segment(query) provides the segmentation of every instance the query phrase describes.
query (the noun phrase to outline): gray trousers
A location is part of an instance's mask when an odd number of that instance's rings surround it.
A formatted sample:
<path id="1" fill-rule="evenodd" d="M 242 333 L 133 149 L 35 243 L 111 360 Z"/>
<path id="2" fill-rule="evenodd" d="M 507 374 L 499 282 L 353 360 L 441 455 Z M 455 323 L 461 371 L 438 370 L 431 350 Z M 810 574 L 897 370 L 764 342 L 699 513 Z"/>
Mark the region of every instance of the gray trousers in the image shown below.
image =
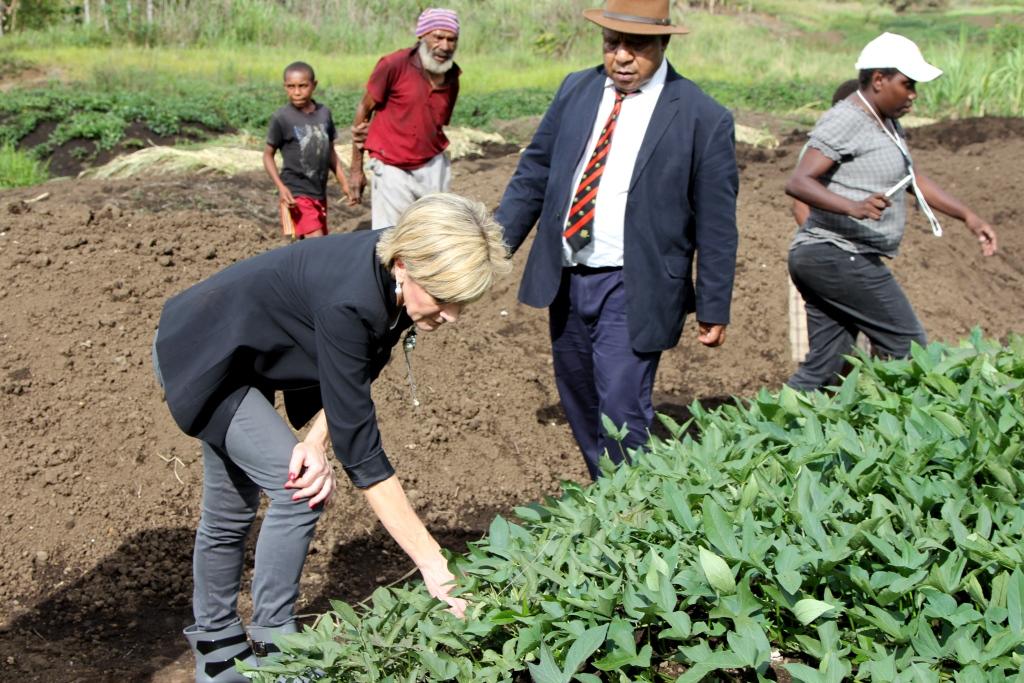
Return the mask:
<path id="1" fill-rule="evenodd" d="M 371 175 L 371 213 L 372 229 L 377 230 L 396 225 L 405 209 L 417 200 L 429 194 L 449 191 L 451 180 L 451 164 L 447 153 L 441 152 L 420 168 L 407 170 L 388 165 L 377 159 L 371 158 L 369 164 Z"/>
<path id="2" fill-rule="evenodd" d="M 257 389 L 250 389 L 235 414 L 228 429 L 223 449 L 201 441 L 204 470 L 202 508 L 193 555 L 193 610 L 196 627 L 205 631 L 218 630 L 236 621 L 246 539 L 259 510 L 261 489 L 271 500 L 257 539 L 252 587 L 253 607 L 252 624 L 261 627 L 279 627 L 294 620 L 294 606 L 298 598 L 300 577 L 310 542 L 323 505 L 310 509 L 307 500 L 291 501 L 292 490 L 284 489 L 292 451 L 297 442 L 295 435 L 266 398 Z M 162 385 L 154 341 L 154 368 Z"/>
<path id="3" fill-rule="evenodd" d="M 912 340 L 924 346 L 927 342 L 926 335 L 905 294 L 879 256 L 871 254 L 852 254 L 830 244 L 804 244 L 789 251 L 789 270 L 792 280 L 806 302 L 809 352 L 797 371 L 786 381 L 789 386 L 802 390 L 817 390 L 834 383 L 845 367 L 843 356 L 851 353 L 858 331 L 862 332 L 870 339 L 875 353 L 884 358 L 902 358 L 908 356 Z"/>

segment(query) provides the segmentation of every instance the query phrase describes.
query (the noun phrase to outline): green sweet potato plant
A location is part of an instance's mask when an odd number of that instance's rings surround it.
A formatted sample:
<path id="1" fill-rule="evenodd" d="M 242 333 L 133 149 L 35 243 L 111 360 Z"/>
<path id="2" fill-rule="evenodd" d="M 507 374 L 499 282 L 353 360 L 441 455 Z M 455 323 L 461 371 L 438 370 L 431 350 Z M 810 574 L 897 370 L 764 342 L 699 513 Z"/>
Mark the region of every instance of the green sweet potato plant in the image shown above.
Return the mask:
<path id="1" fill-rule="evenodd" d="M 283 653 L 252 676 L 260 682 L 298 676 L 334 681 L 424 681 L 582 683 L 641 681 L 774 680 L 782 668 L 796 681 L 1024 681 L 1024 455 L 1024 338 L 1014 337 L 1003 347 L 976 334 L 958 348 L 915 346 L 908 360 L 881 362 L 860 357 L 837 391 L 804 395 L 786 388 L 712 411 L 692 405 L 692 425 L 661 417 L 673 438 L 651 438 L 648 449 L 590 486 L 564 484 L 562 497 L 515 510 L 518 522 L 495 518 L 486 537 L 451 562 L 470 607 L 464 620 L 453 617 L 419 585 L 377 590 L 370 605 L 358 610 L 339 602 L 312 627 L 283 641 Z"/>

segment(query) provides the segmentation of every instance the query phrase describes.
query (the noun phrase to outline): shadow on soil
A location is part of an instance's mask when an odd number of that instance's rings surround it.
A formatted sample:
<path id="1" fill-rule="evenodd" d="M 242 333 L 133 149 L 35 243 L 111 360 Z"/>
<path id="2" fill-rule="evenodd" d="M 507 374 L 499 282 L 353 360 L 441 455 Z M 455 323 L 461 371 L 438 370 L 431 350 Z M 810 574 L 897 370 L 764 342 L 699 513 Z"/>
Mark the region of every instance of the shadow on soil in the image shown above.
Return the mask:
<path id="1" fill-rule="evenodd" d="M 69 582 L 63 575 L 63 561 L 36 565 L 36 581 L 56 589 L 41 598 L 32 610 L 7 623 L 0 635 L 0 659 L 5 680 L 52 682 L 55 665 L 67 672 L 65 680 L 88 683 L 154 680 L 154 675 L 174 663 L 188 650 L 180 631 L 191 622 L 190 599 L 192 587 L 191 572 L 194 529 L 181 527 L 149 530 L 135 535 L 81 578 Z M 401 581 L 413 564 L 382 529 L 336 546 L 321 573 L 323 589 L 305 605 L 305 612 L 318 614 L 329 609 L 331 598 L 354 603 L 368 598 L 377 587 Z M 498 510 L 479 512 L 461 528 L 437 528 L 435 535 L 443 546 L 457 553 L 465 552 L 467 542 L 480 539 Z M 257 526 L 250 536 L 245 567 L 251 567 Z M 247 571 L 242 590 L 249 588 Z M 312 624 L 312 618 L 304 618 L 303 623 Z"/>
<path id="2" fill-rule="evenodd" d="M 655 397 L 655 412 L 667 415 L 681 425 L 693 417 L 691 409 L 692 402 L 685 404 L 679 402 L 684 397 L 668 394 Z M 730 396 L 710 396 L 693 398 L 706 411 L 712 411 L 721 406 L 731 404 L 736 400 Z M 651 433 L 665 440 L 672 436 L 657 418 L 651 428 Z M 690 425 L 686 432 L 695 439 L 699 437 L 699 432 L 694 425 Z"/>

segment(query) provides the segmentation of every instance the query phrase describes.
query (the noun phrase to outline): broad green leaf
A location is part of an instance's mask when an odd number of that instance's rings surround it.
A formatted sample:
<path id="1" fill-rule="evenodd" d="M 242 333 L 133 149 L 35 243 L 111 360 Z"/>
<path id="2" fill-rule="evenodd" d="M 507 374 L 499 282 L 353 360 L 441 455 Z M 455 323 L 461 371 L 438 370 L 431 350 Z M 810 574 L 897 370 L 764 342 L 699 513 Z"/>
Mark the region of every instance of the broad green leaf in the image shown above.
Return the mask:
<path id="1" fill-rule="evenodd" d="M 450 658 L 429 650 L 420 650 L 418 653 L 420 659 L 430 672 L 433 679 L 442 681 L 453 679 L 458 673 L 458 668 Z"/>
<path id="2" fill-rule="evenodd" d="M 889 612 L 872 604 L 866 604 L 862 606 L 871 614 L 864 617 L 892 638 L 898 643 L 904 643 L 907 639 L 904 623 L 899 621 Z"/>
<path id="3" fill-rule="evenodd" d="M 731 559 L 740 559 L 742 555 L 734 530 L 732 518 L 709 496 L 705 496 L 702 506 L 702 524 L 706 535 L 711 544 Z"/>
<path id="4" fill-rule="evenodd" d="M 777 580 L 784 590 L 791 594 L 798 593 L 802 585 L 803 578 L 797 571 L 785 571 L 776 575 Z"/>
<path id="5" fill-rule="evenodd" d="M 333 609 L 345 622 L 357 628 L 359 628 L 361 621 L 352 607 L 343 601 L 332 600 L 331 603 Z"/>
<path id="6" fill-rule="evenodd" d="M 1024 642 L 1024 633 L 1017 631 L 1015 632 L 1008 629 L 1004 629 L 996 633 L 985 645 L 982 652 L 983 657 L 987 661 L 1000 657 Z"/>
<path id="7" fill-rule="evenodd" d="M 941 646 L 933 632 L 932 627 L 929 620 L 922 615 L 916 622 L 915 627 L 915 631 L 911 638 L 911 643 L 918 655 L 934 662 L 939 660 L 946 656 L 946 650 Z"/>
<path id="8" fill-rule="evenodd" d="M 759 485 L 756 476 L 752 474 L 747 479 L 744 485 L 739 506 L 742 509 L 749 508 L 756 500 L 760 491 Z"/>
<path id="9" fill-rule="evenodd" d="M 1024 573 L 1019 567 L 1011 574 L 1007 589 L 1007 603 L 1008 623 L 1010 631 L 1016 633 L 1024 633 Z"/>
<path id="10" fill-rule="evenodd" d="M 532 663 L 528 664 L 529 670 L 534 683 L 568 683 L 570 679 L 561 670 L 554 661 L 554 658 L 546 645 L 542 645 L 539 662 L 535 664 Z"/>
<path id="11" fill-rule="evenodd" d="M 628 424 L 624 423 L 621 427 L 616 425 L 607 415 L 602 414 L 601 419 L 603 428 L 607 436 L 620 443 L 628 434 Z"/>
<path id="12" fill-rule="evenodd" d="M 649 549 L 647 557 L 648 570 L 645 579 L 646 586 L 652 591 L 658 591 L 660 587 L 661 577 L 668 577 L 668 567 L 665 561 L 652 549 Z"/>
<path id="13" fill-rule="evenodd" d="M 663 630 L 659 634 L 659 638 L 673 640 L 685 641 L 689 639 L 691 632 L 692 624 L 691 619 L 687 613 L 683 612 L 668 612 L 660 615 L 672 628 Z"/>
<path id="14" fill-rule="evenodd" d="M 687 531 L 697 531 L 698 525 L 690 510 L 685 495 L 676 482 L 672 481 L 667 481 L 662 487 L 662 495 L 665 505 L 672 514 L 675 521 Z"/>
<path id="15" fill-rule="evenodd" d="M 802 624 L 808 625 L 828 611 L 838 609 L 838 607 L 829 603 L 815 599 L 810 598 L 806 598 L 798 601 L 792 608 L 793 613 Z"/>
<path id="16" fill-rule="evenodd" d="M 963 426 L 957 418 L 939 409 L 931 410 L 931 415 L 939 421 L 953 436 L 958 438 L 963 436 L 967 433 Z"/>
<path id="17" fill-rule="evenodd" d="M 731 570 L 726 561 L 706 548 L 701 547 L 699 551 L 699 558 L 701 567 L 710 585 L 719 593 L 730 594 L 736 591 L 736 582 Z"/>
<path id="18" fill-rule="evenodd" d="M 792 676 L 793 680 L 803 683 L 828 683 L 828 679 L 821 672 L 806 665 L 798 663 L 787 663 L 784 666 L 788 673 Z"/>
<path id="19" fill-rule="evenodd" d="M 675 683 L 696 683 L 705 680 L 706 675 L 716 670 L 737 668 L 743 666 L 741 658 L 734 653 L 725 651 L 718 651 L 700 659 L 682 675 L 677 678 Z"/>
<path id="20" fill-rule="evenodd" d="M 488 534 L 489 552 L 502 553 L 507 550 L 510 539 L 510 524 L 498 514 L 491 523 Z"/>
<path id="21" fill-rule="evenodd" d="M 779 395 L 779 405 L 788 415 L 795 416 L 801 414 L 800 400 L 797 392 L 787 385 L 783 385 Z"/>
<path id="22" fill-rule="evenodd" d="M 726 637 L 732 651 L 743 659 L 746 666 L 755 669 L 770 662 L 771 656 L 771 645 L 762 628 L 752 620 L 745 620 L 738 624 L 735 632 L 728 632 Z"/>
<path id="23" fill-rule="evenodd" d="M 593 653 L 604 644 L 609 625 L 605 624 L 601 626 L 592 628 L 585 631 L 576 639 L 570 647 L 564 662 L 564 674 L 575 674 Z"/>

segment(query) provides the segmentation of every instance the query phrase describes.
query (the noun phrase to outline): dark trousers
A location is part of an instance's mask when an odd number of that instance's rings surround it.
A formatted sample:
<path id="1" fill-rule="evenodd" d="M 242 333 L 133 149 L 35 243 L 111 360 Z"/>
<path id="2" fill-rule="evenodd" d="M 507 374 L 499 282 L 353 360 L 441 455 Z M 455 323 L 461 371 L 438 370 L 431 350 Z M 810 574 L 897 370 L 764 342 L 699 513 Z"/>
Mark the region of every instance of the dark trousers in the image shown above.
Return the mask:
<path id="1" fill-rule="evenodd" d="M 560 289 L 550 308 L 550 327 L 556 384 L 565 414 L 593 479 L 599 476 L 598 461 L 606 449 L 613 462 L 622 462 L 627 448 L 636 448 L 647 442 L 647 431 L 654 417 L 652 390 L 660 353 L 635 353 L 631 347 L 626 316 L 625 288 L 621 269 L 589 269 L 578 267 L 564 270 Z M 618 427 L 628 425 L 628 433 L 621 445 L 606 435 L 601 416 L 605 415 Z"/>
<path id="2" fill-rule="evenodd" d="M 875 353 L 885 358 L 902 358 L 909 355 L 911 341 L 927 344 L 925 332 L 904 292 L 878 255 L 849 253 L 831 244 L 806 244 L 789 251 L 789 270 L 791 278 L 806 302 L 809 354 L 786 383 L 795 389 L 816 390 L 835 382 L 845 363 L 842 356 L 851 353 L 858 330 L 870 339 Z"/>

